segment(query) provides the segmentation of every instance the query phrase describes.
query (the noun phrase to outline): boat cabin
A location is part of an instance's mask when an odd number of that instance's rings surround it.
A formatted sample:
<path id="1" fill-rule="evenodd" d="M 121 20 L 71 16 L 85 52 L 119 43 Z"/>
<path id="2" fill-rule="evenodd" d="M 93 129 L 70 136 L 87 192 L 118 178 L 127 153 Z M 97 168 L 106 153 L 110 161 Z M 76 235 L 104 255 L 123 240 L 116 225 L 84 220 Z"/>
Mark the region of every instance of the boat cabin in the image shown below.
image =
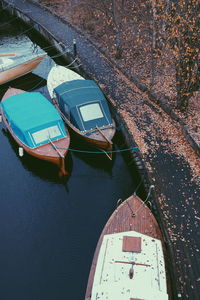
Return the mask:
<path id="1" fill-rule="evenodd" d="M 39 92 L 27 92 L 15 95 L 14 95 L 6 99 L 1 102 L 1 108 L 4 115 L 10 127 L 14 134 L 22 143 L 31 148 L 35 148 L 39 146 L 49 142 L 49 140 L 53 141 L 62 138 L 66 137 L 67 133 L 66 132 L 64 123 L 55 107 Z"/>
<path id="2" fill-rule="evenodd" d="M 91 296 L 91 300 L 119 300 L 167 300 L 168 298 L 166 282 L 165 267 L 161 241 L 146 235 L 144 235 L 134 231 L 124 232 L 104 235 L 97 262 L 94 278 Z"/>
<path id="3" fill-rule="evenodd" d="M 73 80 L 71 81 L 62 83 L 55 88 L 54 92 L 58 101 L 58 104 L 62 112 L 69 120 L 75 127 L 81 131 L 85 131 L 93 129 L 97 127 L 112 126 L 112 119 L 107 101 L 101 90 L 95 82 L 91 80 Z"/>

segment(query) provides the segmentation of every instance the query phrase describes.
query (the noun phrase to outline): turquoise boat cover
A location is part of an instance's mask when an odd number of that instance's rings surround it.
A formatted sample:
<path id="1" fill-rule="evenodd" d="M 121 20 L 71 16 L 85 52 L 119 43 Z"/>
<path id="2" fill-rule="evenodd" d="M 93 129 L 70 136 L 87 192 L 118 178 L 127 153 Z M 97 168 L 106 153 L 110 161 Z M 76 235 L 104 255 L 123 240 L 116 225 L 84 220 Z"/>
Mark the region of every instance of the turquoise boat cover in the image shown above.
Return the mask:
<path id="1" fill-rule="evenodd" d="M 101 90 L 95 82 L 91 80 L 74 80 L 62 83 L 54 89 L 55 94 L 58 101 L 59 106 L 61 110 L 70 121 L 73 125 L 81 131 L 84 131 L 96 128 L 96 126 L 100 127 L 109 125 L 112 126 L 112 119 L 107 100 L 106 99 Z"/>
<path id="2" fill-rule="evenodd" d="M 41 93 L 37 92 L 27 92 L 15 95 L 14 95 L 6 99 L 1 103 L 1 107 L 4 114 L 8 121 L 10 126 L 15 134 L 23 143 L 29 147 L 34 148 L 43 144 L 48 143 L 50 138 L 52 141 L 67 136 L 65 126 L 58 112 L 54 106 Z"/>

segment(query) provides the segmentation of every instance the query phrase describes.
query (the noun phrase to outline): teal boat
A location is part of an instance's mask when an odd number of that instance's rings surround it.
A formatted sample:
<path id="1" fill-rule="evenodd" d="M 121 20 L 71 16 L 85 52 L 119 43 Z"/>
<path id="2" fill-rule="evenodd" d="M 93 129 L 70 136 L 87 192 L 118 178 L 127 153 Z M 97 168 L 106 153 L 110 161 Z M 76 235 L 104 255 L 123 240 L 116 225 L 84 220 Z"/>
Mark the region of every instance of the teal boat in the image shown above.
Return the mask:
<path id="1" fill-rule="evenodd" d="M 56 66 L 51 69 L 47 79 L 47 85 L 49 93 L 61 115 L 63 119 L 76 136 L 105 153 L 111 160 L 112 156 L 112 148 L 113 144 L 112 139 L 115 133 L 116 127 L 109 108 L 107 100 L 99 87 L 93 80 L 86 80 L 78 74 L 62 66 Z"/>
<path id="2" fill-rule="evenodd" d="M 14 139 L 20 147 L 20 152 L 21 154 L 23 149 L 29 154 L 36 157 L 56 164 L 59 168 L 61 173 L 65 175 L 68 173 L 65 168 L 65 158 L 69 149 L 70 138 L 63 121 L 55 107 L 39 92 L 26 92 L 22 90 L 11 88 L 10 87 L 3 97 L 0 108 L 1 113 L 5 124 Z"/>

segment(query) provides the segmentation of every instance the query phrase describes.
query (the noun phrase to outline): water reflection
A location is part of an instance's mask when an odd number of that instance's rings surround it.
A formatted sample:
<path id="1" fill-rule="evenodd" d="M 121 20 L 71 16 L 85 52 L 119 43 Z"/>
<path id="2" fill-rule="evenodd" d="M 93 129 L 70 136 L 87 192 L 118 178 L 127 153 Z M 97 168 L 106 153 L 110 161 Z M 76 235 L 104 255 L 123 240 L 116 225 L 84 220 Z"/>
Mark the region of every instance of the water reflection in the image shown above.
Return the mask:
<path id="1" fill-rule="evenodd" d="M 17 143 L 14 140 L 10 133 L 7 129 L 3 127 L 2 130 L 3 135 L 8 139 L 9 145 L 14 153 L 15 153 L 15 159 L 20 161 L 23 167 L 34 176 L 37 176 L 42 179 L 45 180 L 60 184 L 61 183 L 66 183 L 70 176 L 72 169 L 72 160 L 71 155 L 69 152 L 68 154 L 65 161 L 66 169 L 69 173 L 69 175 L 62 178 L 61 179 L 58 175 L 59 169 L 53 164 L 49 162 L 42 160 L 39 159 L 29 155 L 25 152 L 24 151 L 23 157 L 19 157 L 19 147 Z"/>

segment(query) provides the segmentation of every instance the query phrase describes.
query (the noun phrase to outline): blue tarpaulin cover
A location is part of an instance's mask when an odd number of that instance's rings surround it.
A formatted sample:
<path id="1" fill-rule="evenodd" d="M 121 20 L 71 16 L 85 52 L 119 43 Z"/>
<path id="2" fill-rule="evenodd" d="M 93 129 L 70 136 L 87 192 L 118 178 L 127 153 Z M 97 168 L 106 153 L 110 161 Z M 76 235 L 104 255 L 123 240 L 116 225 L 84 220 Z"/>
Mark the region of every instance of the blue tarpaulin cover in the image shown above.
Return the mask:
<path id="1" fill-rule="evenodd" d="M 44 136 L 44 129 L 49 128 L 53 126 L 58 126 L 59 130 L 56 131 L 60 133 L 56 137 L 54 133 L 53 139 L 64 136 L 66 136 L 66 132 L 64 124 L 58 112 L 55 108 L 41 93 L 37 92 L 25 92 L 25 93 L 14 95 L 8 98 L 1 103 L 2 109 L 11 127 L 15 134 L 19 137 L 21 141 L 28 145 L 30 147 L 35 147 L 41 144 L 44 144 L 48 139 L 41 138 L 41 135 Z M 34 139 L 32 134 L 40 132 L 40 138 Z M 39 143 L 36 141 L 40 141 Z"/>
<path id="2" fill-rule="evenodd" d="M 95 82 L 91 80 L 74 80 L 62 83 L 54 89 L 54 91 L 58 100 L 61 111 L 69 118 L 71 123 L 81 131 L 88 130 L 95 128 L 96 126 L 100 127 L 110 125 L 112 125 L 112 119 L 107 101 L 101 90 Z"/>

